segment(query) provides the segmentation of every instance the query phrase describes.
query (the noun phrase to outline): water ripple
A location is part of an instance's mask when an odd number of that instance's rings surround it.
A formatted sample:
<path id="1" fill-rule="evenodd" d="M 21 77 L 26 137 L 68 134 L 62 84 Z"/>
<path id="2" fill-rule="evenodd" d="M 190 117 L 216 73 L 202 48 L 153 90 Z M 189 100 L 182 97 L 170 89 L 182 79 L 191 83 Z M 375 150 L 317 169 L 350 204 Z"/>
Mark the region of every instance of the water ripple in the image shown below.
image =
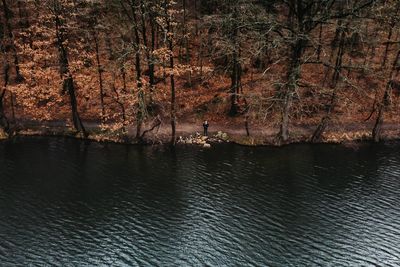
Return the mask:
<path id="1" fill-rule="evenodd" d="M 400 145 L 365 145 L 356 150 L 338 146 L 324 145 L 318 146 L 300 145 L 281 148 L 248 148 L 225 145 L 217 146 L 210 150 L 183 147 L 172 151 L 166 148 L 134 147 L 85 143 L 69 139 L 26 138 L 0 144 L 0 265 L 9 266 L 85 265 L 122 266 L 378 266 L 400 266 L 400 204 Z"/>

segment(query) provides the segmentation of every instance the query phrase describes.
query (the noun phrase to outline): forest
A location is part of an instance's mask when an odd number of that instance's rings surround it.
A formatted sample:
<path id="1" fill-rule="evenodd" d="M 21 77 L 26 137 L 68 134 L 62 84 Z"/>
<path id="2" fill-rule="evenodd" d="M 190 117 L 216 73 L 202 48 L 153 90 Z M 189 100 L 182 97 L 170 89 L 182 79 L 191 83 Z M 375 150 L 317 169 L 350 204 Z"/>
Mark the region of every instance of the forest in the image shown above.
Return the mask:
<path id="1" fill-rule="evenodd" d="M 0 131 L 9 136 L 15 135 L 28 124 L 60 123 L 79 136 L 86 137 L 92 133 L 87 127 L 88 123 L 97 125 L 101 131 L 120 136 L 131 136 L 139 142 L 145 140 L 149 134 L 162 124 L 169 129 L 169 139 L 172 145 L 177 142 L 179 124 L 199 125 L 206 119 L 215 125 L 242 129 L 247 137 L 264 128 L 272 135 L 274 144 L 290 143 L 300 129 L 306 129 L 306 139 L 311 142 L 323 142 L 329 133 L 351 129 L 362 129 L 366 138 L 379 142 L 384 138 L 386 129 L 396 128 L 399 122 L 400 62 L 399 0 L 1 0 L 0 9 Z"/>

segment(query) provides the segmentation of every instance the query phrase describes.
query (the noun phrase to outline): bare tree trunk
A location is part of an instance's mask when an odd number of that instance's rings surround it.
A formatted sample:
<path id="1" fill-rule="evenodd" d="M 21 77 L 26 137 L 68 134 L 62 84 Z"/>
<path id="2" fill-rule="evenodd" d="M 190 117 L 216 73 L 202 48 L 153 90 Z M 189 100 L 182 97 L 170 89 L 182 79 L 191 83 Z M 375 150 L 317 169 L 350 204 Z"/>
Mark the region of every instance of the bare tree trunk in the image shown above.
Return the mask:
<path id="1" fill-rule="evenodd" d="M 167 8 L 167 5 L 165 5 L 165 14 L 167 21 L 167 37 L 168 47 L 170 51 L 171 54 L 169 58 L 170 78 L 171 100 L 170 114 L 171 134 L 171 145 L 174 146 L 176 145 L 176 95 L 175 88 L 174 61 L 174 57 L 173 52 L 174 46 L 172 32 L 172 27 Z"/>
<path id="2" fill-rule="evenodd" d="M 4 42 L 5 38 L 3 35 L 0 37 L 4 38 L 0 44 L 0 48 L 2 53 L 3 53 L 3 68 L 2 66 L 3 74 L 3 79 L 4 83 L 2 87 L 0 87 L 0 130 L 4 130 L 2 131 L 7 132 L 9 131 L 9 122 L 6 116 L 4 108 L 5 98 L 6 93 L 7 91 L 7 87 L 9 83 L 9 79 L 10 75 L 9 76 L 10 67 L 9 62 L 8 64 L 6 52 L 3 46 L 2 47 L 2 42 Z"/>
<path id="3" fill-rule="evenodd" d="M 98 37 L 96 32 L 93 32 L 93 36 L 94 38 L 96 55 L 97 69 L 99 81 L 100 98 L 101 110 L 101 120 L 104 124 L 105 120 L 105 115 L 104 96 L 103 76 L 103 69 L 101 65 L 100 57 L 99 52 L 99 42 Z"/>
<path id="4" fill-rule="evenodd" d="M 155 51 L 156 47 L 156 27 L 155 23 L 154 18 L 151 18 L 150 24 L 151 34 L 151 45 L 150 56 L 149 71 L 149 75 L 150 95 L 150 102 L 153 102 L 152 98 L 154 93 L 155 85 L 155 66 L 153 52 Z"/>
<path id="5" fill-rule="evenodd" d="M 372 132 L 372 137 L 375 143 L 376 141 L 376 143 L 380 142 L 381 138 L 382 127 L 384 120 L 384 105 L 381 103 L 379 107 L 378 112 L 377 118 Z M 388 91 L 388 88 L 385 92 L 384 97 L 384 101 L 387 101 L 388 99 L 388 95 L 386 91 Z M 387 86 L 389 86 L 388 84 Z"/>
<path id="6" fill-rule="evenodd" d="M 282 115 L 281 119 L 280 130 L 277 137 L 278 144 L 281 144 L 287 142 L 289 138 L 289 125 L 290 117 L 289 119 L 293 98 L 293 94 L 295 93 L 297 86 L 297 82 L 300 77 L 301 60 L 304 50 L 306 44 L 306 40 L 298 39 L 292 47 L 292 53 L 287 75 L 287 79 L 288 81 L 285 87 L 283 98 Z"/>
<path id="7" fill-rule="evenodd" d="M 286 86 L 286 91 L 283 100 L 283 106 L 280 130 L 278 134 L 278 144 L 281 144 L 289 140 L 289 116 L 292 103 L 292 94 L 295 89 L 295 86 L 292 82 L 291 84 Z"/>
<path id="8" fill-rule="evenodd" d="M 341 38 L 340 35 L 343 30 L 342 28 L 343 26 L 343 20 L 341 19 L 339 19 L 336 27 L 334 39 L 332 41 L 330 46 L 331 50 L 330 56 L 329 58 L 329 62 L 332 62 L 335 54 L 336 48 L 339 45 L 340 41 L 339 39 Z M 322 87 L 324 87 L 327 81 L 331 70 L 330 66 L 325 66 L 326 70 L 322 84 Z"/>
<path id="9" fill-rule="evenodd" d="M 7 132 L 9 131 L 9 123 L 4 111 L 3 101 L 6 90 L 2 90 L 4 91 L 0 91 L 0 128 Z"/>
<path id="10" fill-rule="evenodd" d="M 189 40 L 187 34 L 187 13 L 186 0 L 182 0 L 183 4 L 183 45 L 185 50 L 184 63 L 187 65 L 191 64 L 190 63 L 190 57 L 189 44 Z M 192 87 L 192 74 L 190 70 L 189 69 L 187 78 L 188 86 L 191 87 Z"/>
<path id="11" fill-rule="evenodd" d="M 345 39 L 345 33 L 343 29 L 340 29 L 341 33 L 340 36 L 339 45 L 337 53 L 334 72 L 332 76 L 331 87 L 333 89 L 328 109 L 325 115 L 316 129 L 313 134 L 311 141 L 315 143 L 321 141 L 322 135 L 325 131 L 328 125 L 331 120 L 331 116 L 334 110 L 336 104 L 337 94 L 337 85 L 341 70 L 342 66 L 342 62 L 344 53 Z"/>
<path id="12" fill-rule="evenodd" d="M 320 26 L 319 33 L 318 41 L 317 54 L 317 58 L 318 62 L 320 60 L 320 56 L 322 51 L 322 32 L 323 28 L 322 25 L 323 27 L 322 23 Z"/>
<path id="13" fill-rule="evenodd" d="M 69 68 L 69 63 L 67 50 L 64 44 L 64 37 L 61 31 L 62 22 L 58 14 L 55 17 L 56 34 L 57 44 L 59 52 L 59 64 L 61 77 L 63 77 L 63 92 L 68 92 L 70 99 L 71 110 L 74 127 L 78 132 L 82 133 L 84 137 L 87 137 L 87 133 L 84 127 L 79 114 L 78 110 L 78 106 L 76 97 L 76 93 L 73 76 L 72 75 Z"/>
<path id="14" fill-rule="evenodd" d="M 20 72 L 19 61 L 17 50 L 14 41 L 13 31 L 10 20 L 11 18 L 10 10 L 9 9 L 6 0 L 2 0 L 3 5 L 3 9 L 5 21 L 5 25 L 7 29 L 9 41 L 10 41 L 10 45 L 14 61 L 15 75 L 16 73 L 15 82 L 19 82 L 23 81 L 23 77 Z"/>
<path id="15" fill-rule="evenodd" d="M 137 121 L 137 125 L 136 138 L 140 138 L 141 134 L 142 124 L 143 126 L 145 104 L 144 94 L 143 87 L 141 79 L 141 70 L 140 55 L 137 51 L 135 58 L 136 72 L 137 80 L 138 100 Z"/>
<path id="16" fill-rule="evenodd" d="M 120 96 L 116 88 L 115 83 L 116 78 L 114 77 L 116 76 L 114 72 L 112 74 L 112 89 L 116 96 L 116 103 L 120 106 L 121 110 L 121 114 L 123 127 L 122 129 L 125 134 L 126 131 L 126 112 L 124 104 L 120 100 Z M 126 90 L 125 85 L 125 77 L 123 73 L 124 92 Z"/>
<path id="17" fill-rule="evenodd" d="M 231 105 L 229 113 L 230 116 L 236 116 L 239 112 L 239 92 L 241 85 L 241 71 L 242 73 L 241 65 L 239 60 L 240 54 L 240 46 L 238 38 L 239 32 L 237 22 L 235 19 L 232 26 L 231 39 L 233 43 L 234 47 L 233 55 L 232 55 L 231 85 L 230 91 Z M 234 16 L 237 17 L 238 13 L 237 6 L 234 6 Z"/>
<path id="18" fill-rule="evenodd" d="M 12 92 L 9 93 L 9 98 L 11 110 L 11 117 L 12 115 L 11 120 L 12 124 L 16 125 L 16 119 L 15 108 L 16 110 L 15 102 L 16 102 L 15 98 L 15 94 Z"/>
<path id="19" fill-rule="evenodd" d="M 123 92 L 127 92 L 127 88 L 126 77 L 126 73 L 125 68 L 123 65 L 120 69 L 121 77 L 122 75 L 123 87 Z"/>
<path id="20" fill-rule="evenodd" d="M 141 135 L 142 127 L 145 116 L 145 109 L 146 107 L 144 90 L 142 80 L 142 76 L 140 52 L 140 38 L 138 26 L 138 21 L 133 3 L 131 6 L 133 19 L 134 26 L 133 24 L 133 29 L 136 43 L 134 44 L 136 48 L 135 59 L 136 79 L 137 83 L 138 97 L 137 110 L 136 119 L 137 123 L 136 134 L 136 139 L 140 139 Z"/>
<path id="21" fill-rule="evenodd" d="M 203 81 L 203 70 L 204 66 L 203 61 L 203 46 L 204 46 L 203 42 L 203 38 L 200 37 L 200 46 L 198 51 L 198 55 L 197 59 L 199 63 L 200 71 L 200 81 Z"/>
<path id="22" fill-rule="evenodd" d="M 175 88 L 175 84 L 174 75 L 172 72 L 170 77 L 171 93 L 171 128 L 172 132 L 171 139 L 171 143 L 174 147 L 176 144 L 176 103 Z M 171 55 L 170 60 L 170 67 L 172 71 L 174 68 L 174 62 L 173 55 Z M 169 43 L 169 47 L 172 52 L 173 47 L 172 41 L 172 39 Z"/>
<path id="23" fill-rule="evenodd" d="M 365 56 L 365 60 L 363 65 L 368 66 L 371 64 L 373 64 L 373 59 L 375 58 L 376 54 L 376 45 L 374 45 L 371 41 L 370 44 L 368 46 L 367 53 Z M 371 39 L 375 41 L 378 37 L 379 32 L 377 27 L 374 27 L 374 29 L 373 34 Z M 367 26 L 366 25 L 365 30 L 366 34 L 364 35 L 368 36 L 367 34 L 371 32 L 371 28 Z M 371 50 L 371 53 L 369 57 L 368 56 L 368 51 Z"/>
<path id="24" fill-rule="evenodd" d="M 238 102 L 239 98 L 239 92 L 241 84 L 241 65 L 238 59 L 238 53 L 235 51 L 233 54 L 232 70 L 231 77 L 231 86 L 230 91 L 231 105 L 229 113 L 230 116 L 236 116 L 239 112 L 239 106 Z"/>
<path id="25" fill-rule="evenodd" d="M 114 53 L 111 40 L 109 36 L 107 35 L 106 34 L 105 39 L 106 47 L 108 55 L 108 60 L 114 60 Z"/>
<path id="26" fill-rule="evenodd" d="M 382 130 L 382 126 L 384 122 L 384 114 L 387 109 L 390 105 L 390 94 L 392 87 L 391 81 L 393 78 L 397 64 L 398 61 L 400 57 L 400 49 L 397 54 L 393 63 L 387 84 L 385 90 L 383 98 L 380 104 L 379 105 L 377 118 L 372 132 L 372 137 L 375 142 L 379 142 L 381 140 Z"/>
<path id="27" fill-rule="evenodd" d="M 150 23 L 151 38 L 150 43 L 151 41 L 150 47 L 148 43 L 147 30 L 145 16 L 146 10 L 144 6 L 144 1 L 140 0 L 140 10 L 141 25 L 142 29 L 141 31 L 142 35 L 143 43 L 145 47 L 147 64 L 148 68 L 148 72 L 150 92 L 150 103 L 154 102 L 153 101 L 152 99 L 155 83 L 155 76 L 154 59 L 153 54 L 155 47 L 155 28 L 153 15 L 151 10 L 149 13 L 150 13 L 150 19 L 149 17 Z"/>
<path id="28" fill-rule="evenodd" d="M 387 42 L 385 46 L 385 51 L 383 57 L 383 59 L 381 67 L 384 68 L 386 66 L 388 53 L 393 32 L 393 26 L 391 26 L 389 30 L 388 36 L 387 38 Z"/>
<path id="29" fill-rule="evenodd" d="M 9 133 L 9 123 L 4 111 L 4 97 L 6 93 L 9 80 L 9 66 L 7 62 L 6 61 L 4 68 L 4 84 L 2 89 L 0 89 L 0 129 L 5 130 L 3 131 Z"/>

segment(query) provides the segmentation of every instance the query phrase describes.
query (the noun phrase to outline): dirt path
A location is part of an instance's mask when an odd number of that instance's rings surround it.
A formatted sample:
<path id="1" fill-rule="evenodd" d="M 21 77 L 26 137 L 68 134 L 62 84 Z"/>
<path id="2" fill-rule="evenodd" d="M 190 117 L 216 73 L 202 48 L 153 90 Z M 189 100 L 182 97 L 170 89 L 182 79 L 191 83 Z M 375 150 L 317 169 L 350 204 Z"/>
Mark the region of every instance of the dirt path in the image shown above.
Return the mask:
<path id="1" fill-rule="evenodd" d="M 333 125 L 327 128 L 327 132 L 341 132 L 364 131 L 368 131 L 372 132 L 374 125 L 373 123 L 350 123 L 352 124 L 338 125 Z M 246 132 L 244 125 L 239 126 L 215 125 L 210 124 L 209 133 L 216 133 L 219 131 L 226 133 L 230 135 L 245 136 Z M 182 123 L 177 125 L 177 133 L 184 135 L 192 134 L 197 132 L 202 133 L 203 130 L 202 125 L 198 125 L 190 123 Z M 257 136 L 273 136 L 277 134 L 279 130 L 278 128 L 272 128 L 267 126 L 261 127 L 250 126 L 250 134 Z M 290 132 L 298 134 L 312 135 L 317 126 L 318 125 L 291 125 Z M 396 124 L 383 124 L 383 130 L 390 131 L 400 131 L 400 125 Z M 170 125 L 167 123 L 163 123 L 160 128 L 159 133 L 166 134 L 171 134 Z"/>
<path id="2" fill-rule="evenodd" d="M 250 125 L 250 137 L 247 137 L 246 131 L 244 125 L 227 125 L 210 123 L 209 134 L 213 135 L 220 131 L 228 134 L 230 140 L 238 143 L 254 145 L 259 144 L 273 144 L 276 136 L 278 132 L 278 128 L 273 128 L 266 126 L 254 126 Z M 351 141 L 363 139 L 370 139 L 373 127 L 373 123 L 349 123 L 351 124 L 333 125 L 326 130 L 324 142 L 334 142 Z M 54 134 L 59 135 L 68 135 L 66 126 L 64 121 L 36 122 L 38 121 L 24 121 L 19 123 L 18 128 L 24 132 L 34 131 L 38 135 Z M 291 138 L 290 142 L 308 142 L 314 131 L 317 125 L 292 125 L 290 129 L 291 134 Z M 150 140 L 157 141 L 168 142 L 171 134 L 171 128 L 169 122 L 164 121 L 159 128 L 145 136 Z M 203 131 L 201 123 L 196 124 L 184 122 L 177 124 L 177 137 L 186 137 Z M 95 121 L 85 121 L 84 124 L 86 128 L 97 141 L 96 136 L 108 137 L 111 141 L 119 138 L 111 134 L 102 135 L 100 129 L 100 124 Z M 400 125 L 396 124 L 384 124 L 383 129 L 383 137 L 386 139 L 400 139 Z M 136 129 L 135 125 L 128 128 L 128 137 L 132 138 L 135 137 Z M 148 125 L 144 130 L 149 127 Z"/>

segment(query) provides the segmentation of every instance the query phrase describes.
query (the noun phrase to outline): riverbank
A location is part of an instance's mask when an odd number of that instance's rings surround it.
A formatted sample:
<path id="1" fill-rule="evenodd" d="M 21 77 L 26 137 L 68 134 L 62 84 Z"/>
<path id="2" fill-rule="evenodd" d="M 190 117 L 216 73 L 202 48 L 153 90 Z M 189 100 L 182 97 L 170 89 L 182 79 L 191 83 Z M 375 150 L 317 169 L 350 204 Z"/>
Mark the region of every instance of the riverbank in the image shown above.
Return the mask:
<path id="1" fill-rule="evenodd" d="M 71 127 L 66 127 L 64 123 L 59 121 L 40 123 L 33 121 L 28 121 L 17 125 L 14 135 L 19 136 L 64 136 L 100 142 L 107 142 L 131 144 L 143 144 L 158 145 L 170 143 L 170 128 L 168 123 L 163 123 L 157 128 L 150 132 L 141 140 L 135 139 L 136 127 L 127 127 L 126 132 L 114 131 L 107 130 L 96 122 L 85 122 L 85 126 L 89 135 L 86 138 L 81 135 L 77 135 Z M 198 145 L 208 147 L 208 144 L 227 142 L 249 146 L 277 146 L 276 139 L 277 130 L 270 127 L 254 127 L 249 130 L 249 137 L 244 127 L 229 125 L 213 125 L 210 130 L 210 138 L 203 138 L 201 134 L 201 125 L 190 123 L 177 124 L 177 143 L 181 145 Z M 336 143 L 336 144 L 353 142 L 368 141 L 372 140 L 372 130 L 373 125 L 365 123 L 363 124 L 352 123 L 338 126 L 333 126 L 326 131 L 320 143 Z M 316 126 L 312 125 L 294 125 L 291 129 L 291 138 L 284 144 L 303 143 L 309 143 Z M 400 138 L 400 127 L 396 124 L 385 124 L 383 128 L 383 140 L 396 140 Z M 4 132 L 0 131 L 0 140 L 9 138 Z"/>

